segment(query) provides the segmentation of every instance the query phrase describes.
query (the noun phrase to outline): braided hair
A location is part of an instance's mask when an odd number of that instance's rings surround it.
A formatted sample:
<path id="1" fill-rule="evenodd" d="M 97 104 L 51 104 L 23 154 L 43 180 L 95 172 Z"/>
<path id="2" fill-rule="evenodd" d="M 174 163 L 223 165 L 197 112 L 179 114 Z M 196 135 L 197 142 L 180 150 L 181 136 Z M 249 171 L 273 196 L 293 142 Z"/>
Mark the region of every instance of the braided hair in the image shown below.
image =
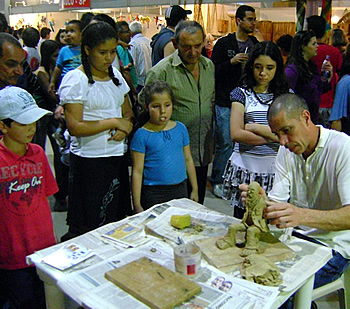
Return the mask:
<path id="1" fill-rule="evenodd" d="M 81 54 L 81 58 L 83 67 L 86 75 L 88 79 L 88 84 L 94 84 L 94 82 L 89 61 L 88 56 L 85 51 L 85 45 L 91 49 L 111 39 L 116 39 L 116 33 L 112 26 L 105 22 L 95 22 L 97 23 L 92 23 L 85 27 L 82 33 Z M 116 86 L 122 85 L 121 84 L 117 77 L 114 76 L 112 65 L 110 65 L 108 69 L 108 74 L 111 79 Z"/>

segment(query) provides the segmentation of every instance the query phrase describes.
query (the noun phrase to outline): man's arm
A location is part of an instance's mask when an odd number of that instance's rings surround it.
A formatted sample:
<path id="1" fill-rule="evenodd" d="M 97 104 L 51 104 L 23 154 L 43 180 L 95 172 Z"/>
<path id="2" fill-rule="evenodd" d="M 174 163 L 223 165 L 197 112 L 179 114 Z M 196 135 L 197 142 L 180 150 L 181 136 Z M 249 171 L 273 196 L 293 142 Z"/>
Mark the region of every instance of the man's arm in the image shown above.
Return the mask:
<path id="1" fill-rule="evenodd" d="M 22 65 L 22 67 L 27 79 L 27 88 L 26 90 L 32 94 L 36 93 L 36 92 L 40 91 L 41 87 L 41 86 L 38 81 L 37 77 L 32 70 L 30 66 L 27 62 L 28 61 L 24 61 Z"/>
<path id="2" fill-rule="evenodd" d="M 173 52 L 174 54 L 175 49 L 173 45 L 172 41 L 171 41 L 165 45 L 163 49 L 164 57 L 164 58 L 172 54 Z"/>
<path id="3" fill-rule="evenodd" d="M 346 205 L 339 209 L 335 210 L 317 210 L 297 207 L 289 203 L 276 203 L 272 201 L 267 201 L 267 206 L 264 211 L 264 218 L 268 219 L 270 220 L 270 224 L 275 225 L 279 228 L 295 227 L 296 226 L 302 225 L 314 228 L 330 231 L 337 231 L 350 229 L 350 205 Z"/>
<path id="4" fill-rule="evenodd" d="M 143 178 L 144 164 L 145 154 L 143 153 L 138 152 L 134 151 L 131 151 L 132 161 L 133 161 L 132 176 L 132 190 L 133 204 L 135 213 L 138 213 L 143 211 L 143 209 L 141 203 L 141 198 L 142 182 Z"/>
<path id="5" fill-rule="evenodd" d="M 54 69 L 53 73 L 51 77 L 50 83 L 48 88 L 50 92 L 55 93 L 55 92 L 57 89 L 58 82 L 60 77 L 61 77 L 62 72 L 62 68 L 61 68 L 57 66 Z"/>
<path id="6" fill-rule="evenodd" d="M 167 81 L 166 76 L 166 72 L 163 70 L 158 70 L 156 71 L 152 68 L 154 68 L 153 66 L 148 72 L 146 76 L 145 85 L 145 86 L 148 84 L 156 81 L 159 80 Z"/>
<path id="7" fill-rule="evenodd" d="M 331 123 L 331 128 L 340 131 L 342 131 L 341 119 L 344 117 L 348 117 L 348 100 L 350 93 L 350 84 L 349 86 L 350 78 L 347 76 L 342 77 L 342 81 L 337 84 L 335 94 L 334 100 L 329 120 Z"/>
<path id="8" fill-rule="evenodd" d="M 227 46 L 225 46 L 224 41 L 219 39 L 215 45 L 214 46 L 211 59 L 215 66 L 215 75 L 218 76 L 224 76 L 232 71 L 234 67 L 236 70 L 241 70 L 241 63 L 238 61 L 233 60 L 233 58 L 229 58 L 228 55 Z M 234 55 L 237 56 L 238 54 Z"/>
<path id="9" fill-rule="evenodd" d="M 191 200 L 198 202 L 198 185 L 196 176 L 196 172 L 193 160 L 191 153 L 190 146 L 188 145 L 184 147 L 183 148 L 184 156 L 185 158 L 186 168 L 190 184 L 191 184 L 192 190 L 190 196 Z"/>
<path id="10" fill-rule="evenodd" d="M 285 69 L 285 75 L 287 80 L 290 87 L 290 88 L 294 90 L 296 86 L 297 80 L 298 82 L 298 76 L 297 69 L 295 67 L 291 66 L 286 66 Z"/>
<path id="11" fill-rule="evenodd" d="M 335 120 L 331 122 L 331 129 L 333 129 L 341 132 L 342 131 L 342 127 L 341 120 Z"/>
<path id="12" fill-rule="evenodd" d="M 275 225 L 279 228 L 287 228 L 302 225 L 310 227 L 330 231 L 337 231 L 350 229 L 350 205 L 345 205 L 341 208 L 336 210 L 318 210 L 303 208 L 301 208 L 289 203 L 278 203 L 274 201 L 268 200 L 266 202 L 267 206 L 264 210 L 264 218 L 269 220 L 270 225 Z M 242 183 L 239 187 L 242 192 L 242 199 L 245 203 L 248 185 Z M 259 193 L 266 199 L 266 192 L 261 188 Z"/>
<path id="13" fill-rule="evenodd" d="M 273 140 L 277 142 L 278 140 L 276 136 L 271 132 L 270 126 L 253 123 L 244 124 L 244 116 L 245 112 L 244 105 L 239 102 L 232 102 L 231 106 L 230 125 L 230 134 L 232 141 L 252 145 L 263 145 Z"/>

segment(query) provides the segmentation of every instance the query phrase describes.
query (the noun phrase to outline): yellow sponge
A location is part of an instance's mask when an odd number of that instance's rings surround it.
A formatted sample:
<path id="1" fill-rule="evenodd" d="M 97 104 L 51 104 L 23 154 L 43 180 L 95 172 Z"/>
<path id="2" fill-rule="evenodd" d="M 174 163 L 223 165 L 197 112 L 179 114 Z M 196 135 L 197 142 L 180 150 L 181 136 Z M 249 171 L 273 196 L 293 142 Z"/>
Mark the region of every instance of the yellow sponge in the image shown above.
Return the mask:
<path id="1" fill-rule="evenodd" d="M 188 214 L 184 215 L 172 215 L 170 220 L 170 224 L 174 227 L 180 229 L 182 229 L 191 225 L 191 216 Z"/>

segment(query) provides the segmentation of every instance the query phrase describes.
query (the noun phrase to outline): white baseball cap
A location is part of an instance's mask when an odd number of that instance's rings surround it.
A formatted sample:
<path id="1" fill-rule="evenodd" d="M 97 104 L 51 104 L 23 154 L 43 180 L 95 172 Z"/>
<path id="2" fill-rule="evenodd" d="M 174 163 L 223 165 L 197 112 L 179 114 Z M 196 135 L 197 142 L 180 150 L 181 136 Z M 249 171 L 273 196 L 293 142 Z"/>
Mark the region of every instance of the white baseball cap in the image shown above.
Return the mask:
<path id="1" fill-rule="evenodd" d="M 38 107 L 33 97 L 25 90 L 21 88 L 13 86 L 8 86 L 0 90 L 0 120 L 9 118 L 21 124 L 30 124 L 35 122 L 41 118 L 46 115 L 52 115 L 53 113 L 47 110 Z"/>

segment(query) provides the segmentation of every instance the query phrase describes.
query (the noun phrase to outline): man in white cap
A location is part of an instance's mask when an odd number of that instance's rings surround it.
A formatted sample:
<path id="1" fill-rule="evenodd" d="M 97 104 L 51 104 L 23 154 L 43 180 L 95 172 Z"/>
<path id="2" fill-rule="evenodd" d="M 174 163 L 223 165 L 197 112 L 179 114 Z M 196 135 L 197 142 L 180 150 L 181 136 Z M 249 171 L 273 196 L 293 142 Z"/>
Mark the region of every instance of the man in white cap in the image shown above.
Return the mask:
<path id="1" fill-rule="evenodd" d="M 37 251 L 55 244 L 55 239 L 51 214 L 47 197 L 59 191 L 44 151 L 39 145 L 30 143 L 36 131 L 36 121 L 45 115 L 52 114 L 51 112 L 38 107 L 34 99 L 26 90 L 16 87 L 9 86 L 0 90 L 0 129 L 3 134 L 0 141 L 0 234 L 5 236 L 0 238 L 0 309 L 6 304 L 12 308 L 46 308 L 44 288 L 43 284 L 36 273 L 35 267 L 28 267 L 25 257 Z"/>
<path id="2" fill-rule="evenodd" d="M 151 45 L 152 49 L 152 67 L 156 64 L 161 60 L 171 54 L 175 51 L 175 47 L 173 46 L 172 39 L 174 37 L 174 33 L 176 25 L 182 20 L 186 20 L 188 15 L 192 14 L 192 10 L 184 10 L 181 6 L 177 5 L 173 5 L 168 8 L 165 13 L 165 17 L 167 25 L 165 28 L 161 29 L 161 31 L 157 34 L 152 37 Z"/>

